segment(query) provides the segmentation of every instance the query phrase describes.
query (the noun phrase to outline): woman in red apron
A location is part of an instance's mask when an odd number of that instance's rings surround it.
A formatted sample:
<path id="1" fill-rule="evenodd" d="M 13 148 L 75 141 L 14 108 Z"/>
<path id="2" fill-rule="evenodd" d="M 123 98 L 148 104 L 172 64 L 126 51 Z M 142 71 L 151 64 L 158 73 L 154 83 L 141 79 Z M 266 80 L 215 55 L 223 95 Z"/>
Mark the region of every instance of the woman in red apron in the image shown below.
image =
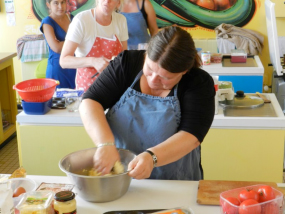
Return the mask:
<path id="1" fill-rule="evenodd" d="M 122 15 L 114 12 L 115 9 L 119 6 L 120 0 L 98 0 L 98 4 L 94 9 L 82 12 L 76 15 L 67 34 L 66 40 L 62 50 L 60 61 L 61 66 L 65 68 L 77 68 L 76 81 L 76 88 L 82 88 L 85 92 L 99 75 L 108 65 L 110 60 L 122 51 L 127 49 L 127 42 L 128 36 L 126 20 Z"/>

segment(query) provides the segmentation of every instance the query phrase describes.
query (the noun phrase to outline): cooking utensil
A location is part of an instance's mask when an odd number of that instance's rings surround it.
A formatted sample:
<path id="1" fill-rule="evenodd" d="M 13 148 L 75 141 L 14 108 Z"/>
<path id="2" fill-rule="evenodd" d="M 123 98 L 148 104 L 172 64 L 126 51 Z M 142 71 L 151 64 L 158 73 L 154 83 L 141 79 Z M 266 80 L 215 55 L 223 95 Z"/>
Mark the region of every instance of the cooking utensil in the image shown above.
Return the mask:
<path id="1" fill-rule="evenodd" d="M 250 186 L 258 184 L 263 184 L 268 185 L 272 187 L 277 188 L 277 184 L 273 182 L 261 182 L 241 181 L 227 181 L 207 180 L 200 180 L 199 183 L 197 195 L 197 202 L 198 204 L 211 205 L 220 205 L 220 194 L 225 191 L 242 187 Z"/>
<path id="2" fill-rule="evenodd" d="M 127 169 L 129 163 L 136 155 L 128 150 L 122 149 L 118 149 L 120 156 L 121 162 L 125 168 L 124 173 L 116 175 L 106 176 L 88 176 L 77 174 L 75 172 L 80 172 L 84 169 L 91 169 L 93 166 L 93 157 L 97 148 L 90 148 L 69 154 L 60 160 L 59 167 L 62 171 L 66 173 L 68 177 L 75 186 L 76 191 L 80 197 L 87 201 L 94 202 L 105 202 L 112 201 L 119 198 L 124 195 L 127 191 L 129 187 L 130 183 L 132 179 L 128 174 Z"/>
<path id="3" fill-rule="evenodd" d="M 263 99 L 264 103 L 271 103 L 271 101 L 269 100 L 263 95 L 258 92 L 255 93 L 259 96 L 259 97 Z"/>
<path id="4" fill-rule="evenodd" d="M 59 85 L 59 81 L 52 79 L 46 78 L 43 78 L 39 79 L 32 79 L 24 81 L 21 82 L 13 86 L 13 89 L 17 91 L 20 97 L 27 102 L 44 102 L 49 101 L 52 97 L 56 89 L 56 86 Z"/>
<path id="5" fill-rule="evenodd" d="M 91 79 L 92 79 L 98 75 L 99 73 L 100 72 L 96 72 L 92 77 L 91 75 Z M 112 56 L 112 58 L 110 59 L 105 59 L 110 62 L 112 59 L 113 61 L 116 56 Z"/>
<path id="6" fill-rule="evenodd" d="M 98 75 L 99 73 L 100 72 L 96 72 L 92 77 L 91 75 L 91 79 L 92 79 Z"/>
<path id="7" fill-rule="evenodd" d="M 244 95 L 243 91 L 237 91 L 235 96 L 233 100 L 226 100 L 219 102 L 220 105 L 226 108 L 256 108 L 262 106 L 264 103 L 263 99 L 262 99 L 254 94 L 248 95 Z"/>

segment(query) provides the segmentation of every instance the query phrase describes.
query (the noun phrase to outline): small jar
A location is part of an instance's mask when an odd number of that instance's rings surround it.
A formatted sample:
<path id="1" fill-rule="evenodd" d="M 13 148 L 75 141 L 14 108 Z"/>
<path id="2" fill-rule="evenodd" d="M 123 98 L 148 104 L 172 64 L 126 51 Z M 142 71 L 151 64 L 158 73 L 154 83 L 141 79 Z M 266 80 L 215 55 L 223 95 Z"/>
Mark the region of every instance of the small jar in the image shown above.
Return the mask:
<path id="1" fill-rule="evenodd" d="M 57 193 L 56 193 L 54 197 L 54 208 L 55 214 L 66 214 L 64 213 L 72 214 L 76 214 L 76 204 L 75 195 L 73 192 L 69 191 L 62 191 Z"/>

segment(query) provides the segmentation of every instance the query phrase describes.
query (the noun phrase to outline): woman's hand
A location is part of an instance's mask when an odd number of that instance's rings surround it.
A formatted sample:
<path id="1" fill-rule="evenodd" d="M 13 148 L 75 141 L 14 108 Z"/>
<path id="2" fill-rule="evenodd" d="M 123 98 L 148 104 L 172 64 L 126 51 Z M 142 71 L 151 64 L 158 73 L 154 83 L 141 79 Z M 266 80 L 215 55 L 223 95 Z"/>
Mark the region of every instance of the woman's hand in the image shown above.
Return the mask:
<path id="1" fill-rule="evenodd" d="M 130 170 L 129 175 L 130 176 L 136 179 L 142 179 L 149 178 L 153 169 L 153 160 L 151 156 L 151 155 L 146 152 L 143 152 L 137 156 L 130 162 L 128 166 L 128 170 Z"/>
<path id="2" fill-rule="evenodd" d="M 92 65 L 100 74 L 109 64 L 110 59 L 108 59 L 104 57 L 95 57 L 93 58 L 92 59 Z"/>
<path id="3" fill-rule="evenodd" d="M 115 146 L 102 146 L 104 147 L 97 148 L 93 158 L 94 163 L 94 167 L 99 174 L 100 171 L 101 175 L 109 174 L 114 165 L 116 161 L 120 161 L 120 156 Z"/>

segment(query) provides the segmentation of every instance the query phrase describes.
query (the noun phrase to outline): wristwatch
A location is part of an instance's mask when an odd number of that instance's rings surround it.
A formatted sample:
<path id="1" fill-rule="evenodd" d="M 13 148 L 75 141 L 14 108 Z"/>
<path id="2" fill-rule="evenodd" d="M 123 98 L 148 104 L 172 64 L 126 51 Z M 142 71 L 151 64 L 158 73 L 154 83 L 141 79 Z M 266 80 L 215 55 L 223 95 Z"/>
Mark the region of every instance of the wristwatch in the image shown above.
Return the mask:
<path id="1" fill-rule="evenodd" d="M 153 162 L 153 166 L 156 167 L 157 161 L 157 157 L 152 151 L 148 150 L 145 151 L 150 154 L 152 156 Z"/>

